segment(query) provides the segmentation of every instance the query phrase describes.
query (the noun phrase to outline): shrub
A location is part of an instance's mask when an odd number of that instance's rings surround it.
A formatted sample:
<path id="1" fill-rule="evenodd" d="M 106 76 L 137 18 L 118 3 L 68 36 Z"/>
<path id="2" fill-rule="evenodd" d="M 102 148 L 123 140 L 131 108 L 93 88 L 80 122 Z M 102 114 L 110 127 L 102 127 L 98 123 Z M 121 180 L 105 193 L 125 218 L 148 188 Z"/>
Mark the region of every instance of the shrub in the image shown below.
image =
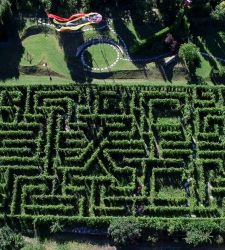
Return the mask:
<path id="1" fill-rule="evenodd" d="M 210 242 L 211 241 L 210 237 L 211 239 L 210 232 L 208 231 L 204 231 L 198 230 L 197 228 L 192 230 L 191 230 L 187 232 L 185 240 L 187 242 L 185 243 L 192 244 L 195 246 L 197 246 L 197 245 Z"/>
<path id="2" fill-rule="evenodd" d="M 190 42 L 189 43 L 185 43 L 180 47 L 179 52 L 179 56 L 184 62 L 189 71 L 195 72 L 196 68 L 200 65 L 200 61 L 199 48 L 194 44 Z"/>
<path id="3" fill-rule="evenodd" d="M 50 228 L 51 233 L 53 233 L 62 232 L 63 230 L 63 225 L 62 225 L 58 222 L 56 222 L 52 224 Z"/>
<path id="4" fill-rule="evenodd" d="M 24 245 L 24 241 L 21 235 L 19 234 L 17 234 L 11 229 L 7 226 L 5 226 L 0 229 L 0 249 L 3 250 L 17 250 L 21 249 Z"/>
<path id="5" fill-rule="evenodd" d="M 186 235 L 185 239 L 186 243 L 191 244 L 195 246 L 206 243 L 211 243 L 212 235 L 213 232 L 216 228 L 216 224 L 212 222 L 206 221 L 208 222 L 200 221 L 195 221 L 197 222 L 190 223 L 187 225 L 186 230 Z"/>
<path id="6" fill-rule="evenodd" d="M 142 228 L 140 224 L 135 220 L 130 218 L 122 218 L 120 219 L 115 219 L 111 222 L 109 227 L 108 232 L 111 237 L 113 241 L 116 245 L 125 245 L 137 243 L 137 241 L 141 239 L 142 232 Z"/>

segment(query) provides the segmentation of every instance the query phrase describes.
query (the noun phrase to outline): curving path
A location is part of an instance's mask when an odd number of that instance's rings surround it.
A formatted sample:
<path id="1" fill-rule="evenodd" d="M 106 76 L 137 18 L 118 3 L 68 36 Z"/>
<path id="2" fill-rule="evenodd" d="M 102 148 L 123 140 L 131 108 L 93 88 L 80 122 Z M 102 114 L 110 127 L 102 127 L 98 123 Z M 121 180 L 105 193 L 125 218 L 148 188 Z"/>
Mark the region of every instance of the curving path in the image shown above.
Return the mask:
<path id="1" fill-rule="evenodd" d="M 79 47 L 78 48 L 76 54 L 77 57 L 81 56 L 81 61 L 82 63 L 88 70 L 101 71 L 107 70 L 112 68 L 117 64 L 119 60 L 123 60 L 142 63 L 148 63 L 156 61 L 164 58 L 170 55 L 170 53 L 168 53 L 154 57 L 140 58 L 133 57 L 129 54 L 128 47 L 122 37 L 117 34 L 115 30 L 111 27 L 112 20 L 109 21 L 109 22 L 99 27 L 95 28 L 85 28 L 81 30 L 73 31 L 70 32 L 73 33 L 81 33 L 90 31 L 101 30 L 107 28 L 119 38 L 120 43 L 118 43 L 112 39 L 108 37 L 102 37 L 90 39 L 84 43 Z M 117 52 L 117 57 L 113 63 L 107 67 L 101 68 L 93 68 L 88 65 L 84 58 L 84 53 L 87 48 L 96 44 L 110 44 L 113 49 Z M 51 27 L 55 27 L 53 23 L 52 25 L 48 20 L 49 19 L 40 19 L 42 20 L 38 20 L 38 22 L 44 25 Z"/>
<path id="2" fill-rule="evenodd" d="M 81 33 L 90 31 L 101 30 L 107 28 L 119 38 L 119 43 L 108 37 L 101 37 L 90 39 L 88 40 L 79 47 L 77 48 L 76 57 L 81 57 L 81 61 L 84 67 L 91 71 L 93 70 L 96 71 L 101 71 L 108 70 L 114 67 L 119 61 L 119 60 L 123 60 L 135 62 L 140 63 L 149 63 L 154 62 L 169 56 L 172 54 L 168 53 L 153 57 L 149 57 L 143 58 L 134 57 L 129 54 L 128 47 L 122 37 L 117 34 L 115 30 L 111 27 L 112 20 L 109 21 L 109 22 L 99 27 L 95 28 L 86 28 L 81 30 L 73 31 L 71 32 L 74 33 Z M 84 55 L 84 53 L 87 48 L 97 44 L 107 44 L 111 46 L 116 52 L 117 56 L 115 60 L 112 64 L 107 67 L 101 68 L 96 67 L 94 68 L 89 65 L 88 64 L 85 60 Z M 44 23 L 42 19 L 37 22 L 44 24 L 43 25 L 54 27 L 54 25 L 45 20 L 45 22 Z M 213 59 L 213 56 L 203 52 L 199 52 L 204 56 L 206 56 Z M 217 57 L 214 57 L 218 60 L 225 63 L 225 59 Z"/>

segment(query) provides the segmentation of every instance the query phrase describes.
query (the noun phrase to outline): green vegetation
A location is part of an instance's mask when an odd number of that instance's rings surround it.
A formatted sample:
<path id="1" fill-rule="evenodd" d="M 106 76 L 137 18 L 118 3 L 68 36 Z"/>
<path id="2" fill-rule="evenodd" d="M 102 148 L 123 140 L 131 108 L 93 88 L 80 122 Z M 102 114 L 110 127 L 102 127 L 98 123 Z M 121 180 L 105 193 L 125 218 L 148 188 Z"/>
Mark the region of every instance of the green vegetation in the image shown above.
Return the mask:
<path id="1" fill-rule="evenodd" d="M 3 250 L 20 250 L 25 244 L 25 243 L 21 235 L 19 234 L 17 234 L 11 229 L 7 226 L 3 226 L 5 227 L 0 228 L 0 249 Z"/>
<path id="2" fill-rule="evenodd" d="M 85 51 L 85 54 L 87 54 L 91 56 L 92 60 L 93 68 L 103 68 L 111 66 L 117 59 L 117 51 L 109 45 L 105 44 L 98 44 L 90 47 Z M 87 64 L 88 62 L 88 57 L 86 58 L 85 56 L 85 60 Z M 90 64 L 89 66 L 91 66 Z"/>
<path id="3" fill-rule="evenodd" d="M 200 53 L 199 49 L 195 44 L 191 43 L 184 43 L 180 48 L 179 52 L 179 56 L 183 61 L 186 67 L 191 75 L 194 75 L 196 71 L 196 68 L 200 66 Z"/>
<path id="4" fill-rule="evenodd" d="M 112 240 L 113 244 L 123 247 L 143 243 L 151 245 L 161 241 L 168 242 L 186 243 L 193 246 L 208 244 L 223 244 L 225 237 L 224 221 L 225 217 L 225 132 L 224 128 L 225 80 L 225 2 L 221 0 L 200 0 L 188 1 L 172 0 L 92 1 L 56 0 L 26 1 L 0 0 L 0 181 L 0 222 L 3 226 L 0 230 L 0 250 L 41 250 L 102 249 L 98 244 L 82 244 L 80 235 L 95 235 Z M 64 16 L 79 12 L 100 12 L 104 18 L 103 23 L 85 27 L 76 33 L 58 33 L 55 28 L 46 24 L 46 12 Z M 45 240 L 67 232 L 76 232 L 79 241 L 67 243 L 64 237 L 61 242 Z M 101 44 L 92 44 L 86 48 L 86 43 L 98 38 L 112 40 L 117 45 Z M 35 240 L 16 233 L 35 235 Z M 76 57 L 77 51 L 85 57 Z M 89 67 L 82 63 L 83 58 Z"/>
<path id="5" fill-rule="evenodd" d="M 112 221 L 108 230 L 109 234 L 112 238 L 115 245 L 132 245 L 137 243 L 137 241 L 141 239 L 142 235 L 142 229 L 138 221 L 128 218 L 121 218 L 119 219 L 115 219 Z"/>
<path id="6" fill-rule="evenodd" d="M 7 226 L 3 226 L 5 227 L 0 228 L 0 249 L 3 250 L 57 250 L 101 250 L 109 250 L 112 248 L 109 246 L 102 242 L 101 244 L 93 243 L 82 242 L 81 240 L 77 241 L 75 240 L 67 242 L 61 242 L 54 240 L 40 240 L 36 238 L 34 238 L 22 237 L 22 235 L 15 232 Z"/>
<path id="7" fill-rule="evenodd" d="M 223 122 L 224 88 L 209 87 L 159 86 L 138 86 L 128 87 L 124 85 L 105 85 L 80 87 L 76 85 L 50 86 L 1 87 L 1 111 L 0 134 L 1 138 L 0 159 L 2 165 L 0 175 L 1 186 L 0 193 L 1 197 L 0 210 L 2 217 L 7 215 L 11 222 L 18 219 L 23 221 L 23 231 L 37 229 L 40 233 L 62 231 L 68 225 L 83 225 L 95 228 L 95 230 L 106 230 L 114 217 L 118 219 L 109 231 L 115 242 L 124 244 L 130 240 L 151 238 L 151 240 L 161 237 L 161 231 L 167 232 L 162 236 L 170 238 L 172 233 L 179 233 L 181 239 L 185 236 L 188 243 L 194 243 L 196 231 L 190 231 L 189 226 L 195 217 L 203 223 L 213 222 L 210 233 L 203 231 L 205 241 L 213 235 L 224 234 L 219 228 L 219 223 L 224 217 L 223 195 L 224 191 L 223 157 L 224 153 L 223 136 Z M 140 223 L 140 230 L 135 226 L 136 231 L 131 231 L 132 226 L 116 230 L 122 217 L 135 218 L 136 223 Z M 139 234 L 142 230 L 150 232 L 146 235 Z M 170 229 L 179 222 L 179 228 Z M 6 190 L 12 190 L 10 195 Z"/>
<path id="8" fill-rule="evenodd" d="M 225 1 L 222 1 L 221 3 L 217 5 L 215 10 L 212 13 L 212 18 L 216 21 L 222 24 L 225 20 Z"/>
<path id="9" fill-rule="evenodd" d="M 64 76 L 69 78 L 70 74 L 68 69 L 64 58 L 64 54 L 62 48 L 60 48 L 57 40 L 55 36 L 53 35 L 37 34 L 39 35 L 34 35 L 27 38 L 22 42 L 22 46 L 24 47 L 24 52 L 21 61 L 20 65 L 23 66 L 42 65 L 47 62 L 50 69 Z"/>
<path id="10" fill-rule="evenodd" d="M 25 247 L 20 250 L 112 250 L 114 249 L 107 245 L 103 245 L 97 244 L 84 242 L 80 241 L 76 241 L 72 240 L 68 242 L 62 243 L 52 240 L 47 240 L 43 242 L 33 240 L 29 243 L 27 243 Z"/>

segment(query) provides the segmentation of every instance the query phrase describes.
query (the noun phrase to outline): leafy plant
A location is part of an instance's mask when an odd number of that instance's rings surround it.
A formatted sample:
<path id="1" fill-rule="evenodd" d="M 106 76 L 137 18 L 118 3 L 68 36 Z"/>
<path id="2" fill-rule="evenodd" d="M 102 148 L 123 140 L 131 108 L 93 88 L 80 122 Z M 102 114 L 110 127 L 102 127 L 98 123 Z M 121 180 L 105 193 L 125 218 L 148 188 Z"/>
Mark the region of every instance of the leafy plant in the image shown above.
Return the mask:
<path id="1" fill-rule="evenodd" d="M 195 72 L 196 68 L 200 65 L 200 59 L 199 48 L 194 44 L 190 42 L 189 43 L 185 43 L 180 47 L 179 52 L 179 56 L 183 61 L 185 65 L 189 71 L 190 72 Z"/>
<path id="2" fill-rule="evenodd" d="M 62 226 L 59 222 L 55 222 L 51 225 L 50 229 L 51 233 L 53 233 L 62 232 L 63 230 L 63 224 Z"/>
<path id="3" fill-rule="evenodd" d="M 42 246 L 40 242 L 37 242 L 33 244 L 28 244 L 24 247 L 20 250 L 44 250 L 45 249 L 43 245 Z"/>
<path id="4" fill-rule="evenodd" d="M 215 9 L 212 13 L 212 16 L 213 20 L 217 21 L 221 23 L 223 23 L 225 20 L 225 1 L 222 1 L 221 3 L 217 5 Z"/>
<path id="5" fill-rule="evenodd" d="M 21 249 L 24 245 L 25 244 L 23 238 L 20 234 L 16 234 L 12 229 L 7 226 L 5 226 L 0 229 L 0 249 L 3 250 L 17 250 Z"/>
<path id="6" fill-rule="evenodd" d="M 196 222 L 188 224 L 186 227 L 186 234 L 185 241 L 189 244 L 191 244 L 195 246 L 205 243 L 211 243 L 212 239 L 212 234 L 215 227 L 215 223 L 207 221 L 196 221 Z"/>
<path id="7" fill-rule="evenodd" d="M 109 227 L 108 232 L 111 237 L 113 241 L 116 245 L 125 245 L 137 243 L 137 241 L 141 239 L 142 233 L 142 228 L 140 224 L 134 219 L 128 218 L 121 218 L 119 219 L 115 219 L 111 222 Z"/>

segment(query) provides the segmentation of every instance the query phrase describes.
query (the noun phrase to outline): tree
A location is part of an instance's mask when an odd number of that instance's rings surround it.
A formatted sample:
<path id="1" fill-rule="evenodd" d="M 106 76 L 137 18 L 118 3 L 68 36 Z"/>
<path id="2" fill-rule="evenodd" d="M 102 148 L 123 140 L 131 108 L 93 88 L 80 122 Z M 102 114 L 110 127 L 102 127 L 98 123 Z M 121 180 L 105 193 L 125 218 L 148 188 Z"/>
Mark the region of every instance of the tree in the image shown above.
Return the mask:
<path id="1" fill-rule="evenodd" d="M 171 24 L 175 21 L 179 11 L 181 8 L 183 4 L 183 1 L 179 0 L 157 0 L 157 7 L 158 7 L 161 14 L 166 25 L 170 25 Z"/>
<path id="2" fill-rule="evenodd" d="M 221 3 L 217 5 L 215 9 L 212 13 L 212 18 L 216 21 L 220 22 L 221 23 L 225 22 L 225 1 L 222 1 Z"/>
<path id="3" fill-rule="evenodd" d="M 196 9 L 200 9 L 205 7 L 206 6 L 210 4 L 210 0 L 193 0 L 192 3 L 192 7 Z"/>
<path id="4" fill-rule="evenodd" d="M 194 44 L 190 42 L 191 43 L 185 43 L 180 47 L 179 52 L 179 56 L 183 61 L 188 70 L 191 75 L 195 74 L 196 69 L 200 64 L 200 57 L 199 48 Z"/>
<path id="5" fill-rule="evenodd" d="M 5 17 L 10 10 L 10 6 L 11 6 L 10 2 L 7 0 L 1 0 L 0 9 L 0 24 L 3 24 L 4 20 Z"/>

